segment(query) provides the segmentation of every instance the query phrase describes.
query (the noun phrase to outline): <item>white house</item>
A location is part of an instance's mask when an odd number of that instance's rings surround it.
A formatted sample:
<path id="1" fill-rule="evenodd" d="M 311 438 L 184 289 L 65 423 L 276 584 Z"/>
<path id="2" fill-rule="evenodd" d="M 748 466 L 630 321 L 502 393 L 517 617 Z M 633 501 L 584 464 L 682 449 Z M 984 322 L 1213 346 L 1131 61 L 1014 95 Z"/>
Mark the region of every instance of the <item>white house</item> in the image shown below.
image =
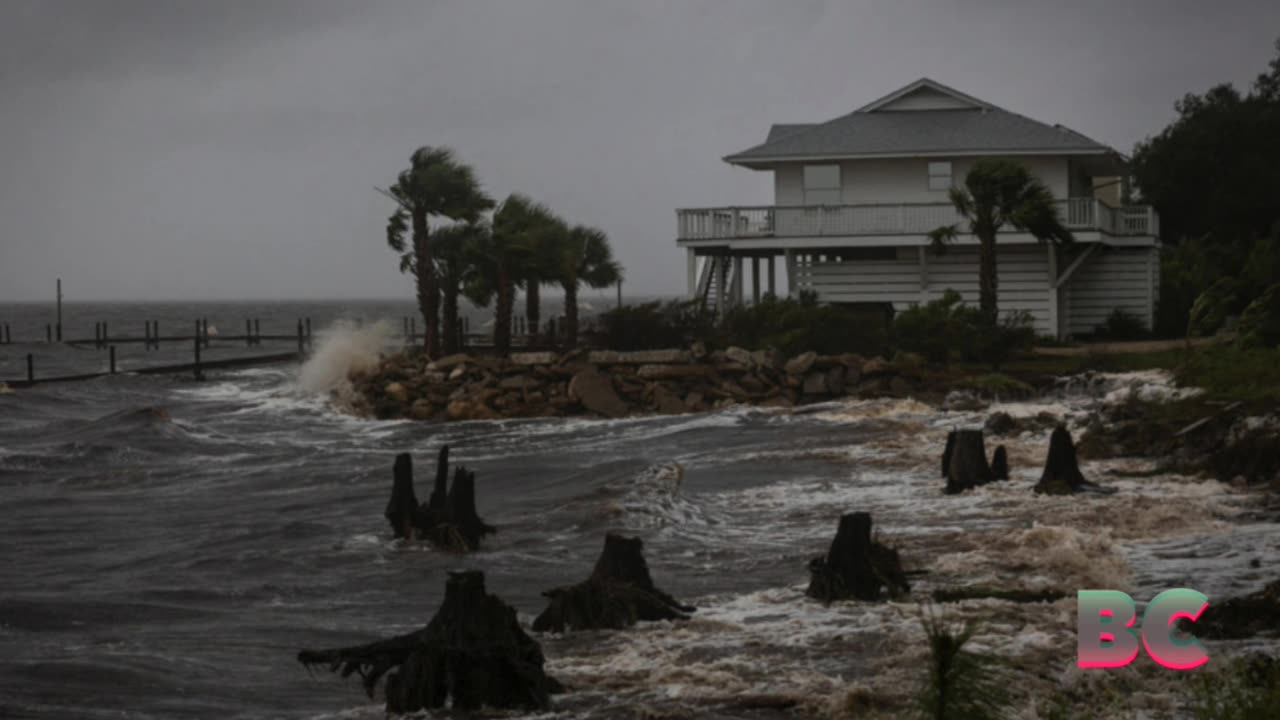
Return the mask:
<path id="1" fill-rule="evenodd" d="M 976 159 L 995 156 L 1021 162 L 1057 196 L 1060 215 L 1078 242 L 1060 249 L 1006 227 L 998 237 L 998 293 L 1001 312 L 1029 311 L 1039 333 L 1062 337 L 1092 332 L 1117 307 L 1151 325 L 1158 288 L 1158 218 L 1151 207 L 1120 205 L 1121 187 L 1127 177 L 1125 158 L 1115 150 L 1060 125 L 1048 125 L 1008 111 L 928 79 L 922 79 L 849 113 L 823 123 L 773 125 L 764 143 L 723 158 L 732 165 L 774 173 L 774 203 L 768 206 L 678 209 L 677 244 L 688 252 L 688 293 L 721 309 L 745 299 L 744 260 L 751 259 L 752 295 L 774 291 L 774 258 L 784 258 L 789 291 L 812 290 L 825 302 L 891 305 L 897 311 L 940 297 L 947 288 L 957 290 L 969 304 L 978 303 L 977 238 L 964 233 L 941 255 L 930 250 L 928 232 L 942 225 L 963 222 L 948 200 L 947 189 L 960 184 Z M 759 272 L 762 261 L 767 267 L 764 286 Z"/>

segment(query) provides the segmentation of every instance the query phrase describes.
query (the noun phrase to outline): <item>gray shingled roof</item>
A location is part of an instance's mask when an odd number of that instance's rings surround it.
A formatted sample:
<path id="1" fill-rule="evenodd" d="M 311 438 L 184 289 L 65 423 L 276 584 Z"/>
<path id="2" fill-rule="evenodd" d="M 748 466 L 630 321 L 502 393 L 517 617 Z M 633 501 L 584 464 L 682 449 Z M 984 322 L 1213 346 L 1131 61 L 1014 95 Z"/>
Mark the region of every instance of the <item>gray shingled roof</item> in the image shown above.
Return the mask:
<path id="1" fill-rule="evenodd" d="M 998 108 L 974 109 L 854 112 L 824 123 L 809 125 L 794 124 L 773 126 L 765 143 L 724 158 L 727 162 L 751 165 L 789 158 L 858 156 L 869 155 L 895 156 L 925 153 L 1075 152 L 1092 153 L 1115 152 L 1110 148 L 1063 126 L 1051 126 Z"/>

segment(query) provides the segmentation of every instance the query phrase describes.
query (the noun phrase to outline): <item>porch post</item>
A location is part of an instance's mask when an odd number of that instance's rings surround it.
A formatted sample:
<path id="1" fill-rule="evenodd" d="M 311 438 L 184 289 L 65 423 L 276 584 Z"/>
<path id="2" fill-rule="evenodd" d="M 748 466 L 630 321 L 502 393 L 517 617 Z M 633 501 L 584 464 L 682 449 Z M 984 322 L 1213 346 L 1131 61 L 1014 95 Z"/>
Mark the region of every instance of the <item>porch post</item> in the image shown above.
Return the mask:
<path id="1" fill-rule="evenodd" d="M 752 282 L 753 286 L 752 290 L 753 304 L 759 304 L 761 298 L 760 277 L 760 264 L 758 256 L 752 256 L 751 260 L 752 270 Z"/>
<path id="2" fill-rule="evenodd" d="M 775 286 L 775 258 L 772 254 L 767 257 L 767 290 L 768 294 L 776 297 Z"/>
<path id="3" fill-rule="evenodd" d="M 784 251 L 785 272 L 787 277 L 788 293 L 788 297 L 796 297 L 797 293 L 796 289 L 795 254 L 793 250 L 788 249 Z"/>
<path id="4" fill-rule="evenodd" d="M 695 249 L 690 247 L 686 249 L 687 255 L 687 281 L 688 297 L 691 299 L 696 296 L 698 280 L 697 273 L 697 259 Z"/>
<path id="5" fill-rule="evenodd" d="M 744 286 L 743 277 L 744 267 L 743 258 L 740 254 L 733 257 L 733 276 L 734 280 L 733 285 L 734 292 L 733 303 L 736 307 L 743 304 L 744 296 Z"/>
<path id="6" fill-rule="evenodd" d="M 928 270 L 926 252 L 925 246 L 918 246 L 919 284 L 919 301 L 921 305 L 925 304 L 928 300 Z"/>
<path id="7" fill-rule="evenodd" d="M 1061 335 L 1058 317 L 1059 303 L 1059 291 L 1057 285 L 1056 247 L 1053 242 L 1046 243 L 1048 252 L 1047 265 L 1047 281 L 1048 321 L 1050 332 L 1056 339 L 1061 339 Z"/>

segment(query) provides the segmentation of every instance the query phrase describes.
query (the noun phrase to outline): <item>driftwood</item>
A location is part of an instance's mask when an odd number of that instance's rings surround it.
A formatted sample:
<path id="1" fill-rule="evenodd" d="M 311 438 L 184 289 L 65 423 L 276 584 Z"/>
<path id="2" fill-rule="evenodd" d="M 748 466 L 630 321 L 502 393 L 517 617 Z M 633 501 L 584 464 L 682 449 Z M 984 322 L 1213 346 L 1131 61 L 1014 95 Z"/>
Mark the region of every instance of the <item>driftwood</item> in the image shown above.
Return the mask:
<path id="1" fill-rule="evenodd" d="M 1052 431 L 1045 467 L 1041 478 L 1035 487 L 1036 493 L 1060 495 L 1082 492 L 1111 493 L 1116 491 L 1112 488 L 1105 488 L 1085 479 L 1079 468 L 1076 450 L 1070 434 L 1063 426 L 1059 426 Z"/>
<path id="2" fill-rule="evenodd" d="M 990 466 L 994 480 L 1010 480 L 1008 461 L 1006 449 L 1002 444 L 995 449 Z"/>
<path id="3" fill-rule="evenodd" d="M 574 585 L 552 589 L 543 593 L 549 600 L 549 605 L 533 622 L 532 629 L 537 632 L 592 629 L 620 629 L 633 625 L 638 621 L 685 620 L 696 608 L 684 605 L 654 585 L 643 554 L 643 542 L 638 538 L 629 538 L 610 533 L 606 535 L 603 549 L 589 579 Z"/>
<path id="4" fill-rule="evenodd" d="M 827 554 L 813 559 L 809 566 L 811 578 L 807 591 L 808 596 L 827 602 L 844 599 L 878 600 L 886 590 L 891 598 L 910 591 L 897 551 L 871 539 L 872 520 L 868 512 L 856 512 L 841 516 L 836 536 Z"/>
<path id="5" fill-rule="evenodd" d="M 484 535 L 496 532 L 496 528 L 486 523 L 478 516 L 475 505 L 475 475 L 462 466 L 456 467 L 452 487 L 447 487 L 449 449 L 447 445 L 439 451 L 434 487 L 426 505 L 419 505 L 413 488 L 412 461 L 408 452 L 396 456 L 393 472 L 394 476 L 392 494 L 384 514 L 397 538 L 424 539 L 439 547 L 460 552 L 464 552 L 476 549 Z"/>
<path id="6" fill-rule="evenodd" d="M 514 609 L 485 590 L 483 573 L 476 571 L 450 573 L 441 607 L 425 628 L 416 632 L 361 646 L 323 650 L 302 650 L 297 659 L 309 668 L 323 665 L 345 677 L 358 673 L 370 699 L 380 678 L 385 675 L 386 711 L 401 713 L 440 708 L 449 700 L 454 708 L 469 710 L 482 706 L 542 710 L 550 708 L 550 694 L 562 691 L 562 686 L 543 672 L 544 659 L 540 646 L 521 629 Z"/>
<path id="7" fill-rule="evenodd" d="M 947 471 L 945 493 L 955 494 L 996 480 L 986 458 L 983 431 L 979 430 L 958 430 L 951 433 L 948 443 L 951 452 L 944 454 L 944 466 Z"/>

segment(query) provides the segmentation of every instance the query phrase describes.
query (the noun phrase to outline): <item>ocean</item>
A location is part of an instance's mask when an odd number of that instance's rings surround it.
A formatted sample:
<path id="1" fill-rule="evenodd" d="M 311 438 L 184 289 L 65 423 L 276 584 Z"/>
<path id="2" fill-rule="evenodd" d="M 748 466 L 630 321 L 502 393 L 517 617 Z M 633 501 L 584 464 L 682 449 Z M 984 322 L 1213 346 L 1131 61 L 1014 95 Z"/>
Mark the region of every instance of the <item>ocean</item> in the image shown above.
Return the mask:
<path id="1" fill-rule="evenodd" d="M 1142 603 L 1166 587 L 1193 587 L 1215 598 L 1256 590 L 1273 577 L 1264 559 L 1280 553 L 1277 525 L 1251 516 L 1253 497 L 1215 481 L 1169 475 L 1137 476 L 1150 462 L 1130 459 L 1083 463 L 1086 476 L 1119 490 L 1110 497 L 1037 497 L 1031 492 L 1047 450 L 1047 430 L 1006 437 L 1013 479 L 959 496 L 943 496 L 938 462 L 949 428 L 979 426 L 997 408 L 1023 418 L 1049 411 L 1079 431 L 1100 402 L 1177 392 L 1159 372 L 1099 377 L 1032 401 L 998 404 L 984 411 L 947 411 L 910 399 L 845 400 L 791 410 L 738 407 L 707 414 L 615 420 L 539 419 L 441 424 L 361 419 L 339 412 L 313 378 L 339 378 L 345 362 L 396 344 L 342 319 L 398 330 L 412 303 L 68 305 L 64 334 L 91 337 L 96 320 L 141 337 L 143 318 L 161 320 L 162 333 L 189 333 L 196 316 L 225 333 L 243 333 L 244 317 L 261 317 L 263 332 L 291 333 L 298 317 L 312 317 L 318 351 L 309 362 L 209 373 L 207 378 L 132 375 L 126 370 L 165 358 L 185 363 L 189 348 L 121 350 L 121 374 L 89 381 L 35 386 L 0 398 L 0 718 L 383 718 L 381 701 L 366 699 L 357 680 L 309 672 L 295 661 L 297 650 L 364 643 L 422 627 L 440 604 L 447 570 L 467 567 L 485 571 L 488 588 L 516 608 L 525 627 L 545 606 L 542 591 L 586 579 L 609 530 L 640 536 L 657 586 L 699 609 L 687 623 L 649 623 L 627 630 L 540 636 L 549 672 L 570 688 L 545 718 L 834 716 L 862 689 L 902 704 L 923 679 L 925 651 L 920 621 L 931 589 L 961 585 L 1123 589 Z M 477 475 L 477 510 L 500 530 L 476 554 L 456 555 L 393 540 L 383 515 L 396 453 L 412 452 L 424 498 L 437 450 L 443 445 Z M 1083 681 L 1075 667 L 1075 603 L 1070 599 L 1034 606 L 976 600 L 947 608 L 951 618 L 983 620 L 974 646 L 1008 659 L 1031 696 Z M 913 597 L 899 602 L 822 604 L 805 598 L 808 561 L 826 551 L 842 512 L 871 511 L 878 539 L 897 548 L 914 577 Z M 0 380 L 22 377 L 27 352 L 40 356 L 38 367 L 81 372 L 104 367 L 105 350 L 43 345 L 47 307 L 2 305 L 0 323 L 11 322 L 15 345 L 0 345 Z M 1128 692 L 1158 706 L 1173 680 L 1150 662 Z M 792 711 L 740 699 L 765 694 L 792 699 Z M 213 342 L 215 355 L 273 350 Z"/>

